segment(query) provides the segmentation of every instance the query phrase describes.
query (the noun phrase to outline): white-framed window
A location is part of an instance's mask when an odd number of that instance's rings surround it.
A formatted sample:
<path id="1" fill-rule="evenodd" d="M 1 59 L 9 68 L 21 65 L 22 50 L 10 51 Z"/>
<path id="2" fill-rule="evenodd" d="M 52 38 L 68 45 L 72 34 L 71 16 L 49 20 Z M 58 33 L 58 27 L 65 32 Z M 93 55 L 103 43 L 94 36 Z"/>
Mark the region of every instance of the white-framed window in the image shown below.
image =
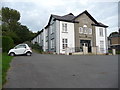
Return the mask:
<path id="1" fill-rule="evenodd" d="M 89 35 L 90 34 L 92 34 L 92 29 L 90 27 L 88 30 Z"/>
<path id="2" fill-rule="evenodd" d="M 64 39 L 66 38 L 62 39 L 62 49 L 64 49 L 68 47 L 68 39 Z"/>
<path id="3" fill-rule="evenodd" d="M 81 27 L 79 27 L 79 33 L 83 33 L 83 28 Z"/>
<path id="4" fill-rule="evenodd" d="M 104 52 L 104 41 L 100 41 L 100 51 L 103 52 Z"/>
<path id="5" fill-rule="evenodd" d="M 62 23 L 62 32 L 67 32 L 68 31 L 67 28 L 67 23 Z"/>
<path id="6" fill-rule="evenodd" d="M 86 33 L 87 35 L 88 31 L 87 25 L 83 25 L 83 31 L 85 35 Z"/>
<path id="7" fill-rule="evenodd" d="M 54 39 L 51 39 L 51 49 L 54 48 L 55 44 L 54 46 L 55 42 L 54 44 Z"/>
<path id="8" fill-rule="evenodd" d="M 99 34 L 102 38 L 103 36 L 103 28 L 99 28 Z"/>

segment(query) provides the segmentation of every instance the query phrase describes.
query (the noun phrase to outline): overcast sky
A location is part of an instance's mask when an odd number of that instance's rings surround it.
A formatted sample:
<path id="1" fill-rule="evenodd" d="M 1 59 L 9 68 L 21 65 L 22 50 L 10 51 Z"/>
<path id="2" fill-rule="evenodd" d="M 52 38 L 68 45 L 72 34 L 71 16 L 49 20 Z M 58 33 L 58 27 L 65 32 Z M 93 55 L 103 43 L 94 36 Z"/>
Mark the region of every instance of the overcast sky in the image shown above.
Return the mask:
<path id="1" fill-rule="evenodd" d="M 35 32 L 39 31 L 44 28 L 47 24 L 51 14 L 62 15 L 60 16 L 65 15 L 69 13 L 73 13 L 75 16 L 79 14 L 85 10 L 87 10 L 98 22 L 102 22 L 104 24 L 109 26 L 108 30 L 107 31 L 107 35 L 114 31 L 118 31 L 118 0 L 109 0 L 102 2 L 101 2 L 98 0 L 25 0 L 5 0 L 2 2 L 2 6 L 7 7 L 14 9 L 15 9 L 20 12 L 21 16 L 20 21 L 22 25 L 26 25 L 31 31 Z"/>

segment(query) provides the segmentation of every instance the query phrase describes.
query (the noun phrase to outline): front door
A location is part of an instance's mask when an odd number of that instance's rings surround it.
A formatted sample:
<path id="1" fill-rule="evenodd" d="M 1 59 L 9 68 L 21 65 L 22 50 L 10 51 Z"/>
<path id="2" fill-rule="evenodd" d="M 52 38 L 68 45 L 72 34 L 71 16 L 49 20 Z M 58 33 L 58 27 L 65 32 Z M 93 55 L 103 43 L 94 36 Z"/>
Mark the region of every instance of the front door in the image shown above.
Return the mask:
<path id="1" fill-rule="evenodd" d="M 80 40 L 80 45 L 82 48 L 85 44 L 86 47 L 88 47 L 88 52 L 91 52 L 91 40 Z"/>

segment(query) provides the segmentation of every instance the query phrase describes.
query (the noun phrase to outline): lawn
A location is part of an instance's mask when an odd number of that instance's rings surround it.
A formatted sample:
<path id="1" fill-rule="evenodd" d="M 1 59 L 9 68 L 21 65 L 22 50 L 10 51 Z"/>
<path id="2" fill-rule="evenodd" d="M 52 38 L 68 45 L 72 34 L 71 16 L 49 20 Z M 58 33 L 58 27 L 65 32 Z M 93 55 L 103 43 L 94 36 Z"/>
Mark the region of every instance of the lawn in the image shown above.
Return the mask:
<path id="1" fill-rule="evenodd" d="M 6 82 L 6 78 L 7 72 L 10 66 L 10 63 L 13 57 L 7 55 L 9 54 L 5 53 L 2 53 L 2 59 L 0 59 L 0 67 L 2 63 L 2 85 Z"/>

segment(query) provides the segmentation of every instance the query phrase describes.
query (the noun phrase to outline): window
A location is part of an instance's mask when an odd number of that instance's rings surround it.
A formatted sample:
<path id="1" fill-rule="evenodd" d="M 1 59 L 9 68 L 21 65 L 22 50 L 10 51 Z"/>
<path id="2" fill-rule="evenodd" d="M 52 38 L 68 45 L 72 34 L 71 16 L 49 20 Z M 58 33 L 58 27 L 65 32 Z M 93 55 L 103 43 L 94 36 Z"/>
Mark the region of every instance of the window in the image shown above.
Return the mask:
<path id="1" fill-rule="evenodd" d="M 51 47 L 53 50 L 54 46 L 54 39 L 51 39 Z"/>
<path id="2" fill-rule="evenodd" d="M 64 49 L 68 47 L 68 39 L 62 39 L 62 48 Z"/>
<path id="3" fill-rule="evenodd" d="M 103 36 L 103 28 L 99 28 L 99 35 L 102 36 Z"/>
<path id="4" fill-rule="evenodd" d="M 83 28 L 81 27 L 79 27 L 79 33 L 83 33 Z"/>
<path id="5" fill-rule="evenodd" d="M 67 32 L 67 23 L 62 23 L 62 32 Z"/>
<path id="6" fill-rule="evenodd" d="M 26 48 L 26 45 L 21 45 L 23 44 L 19 45 L 18 45 L 15 47 L 16 49 L 21 48 Z"/>
<path id="7" fill-rule="evenodd" d="M 92 29 L 90 27 L 88 30 L 89 35 L 90 34 L 92 34 Z"/>
<path id="8" fill-rule="evenodd" d="M 100 51 L 103 52 L 104 52 L 104 41 L 100 41 Z"/>
<path id="9" fill-rule="evenodd" d="M 83 28 L 84 34 L 85 34 L 89 33 L 86 31 L 88 31 L 87 26 L 88 25 L 84 25 Z"/>

